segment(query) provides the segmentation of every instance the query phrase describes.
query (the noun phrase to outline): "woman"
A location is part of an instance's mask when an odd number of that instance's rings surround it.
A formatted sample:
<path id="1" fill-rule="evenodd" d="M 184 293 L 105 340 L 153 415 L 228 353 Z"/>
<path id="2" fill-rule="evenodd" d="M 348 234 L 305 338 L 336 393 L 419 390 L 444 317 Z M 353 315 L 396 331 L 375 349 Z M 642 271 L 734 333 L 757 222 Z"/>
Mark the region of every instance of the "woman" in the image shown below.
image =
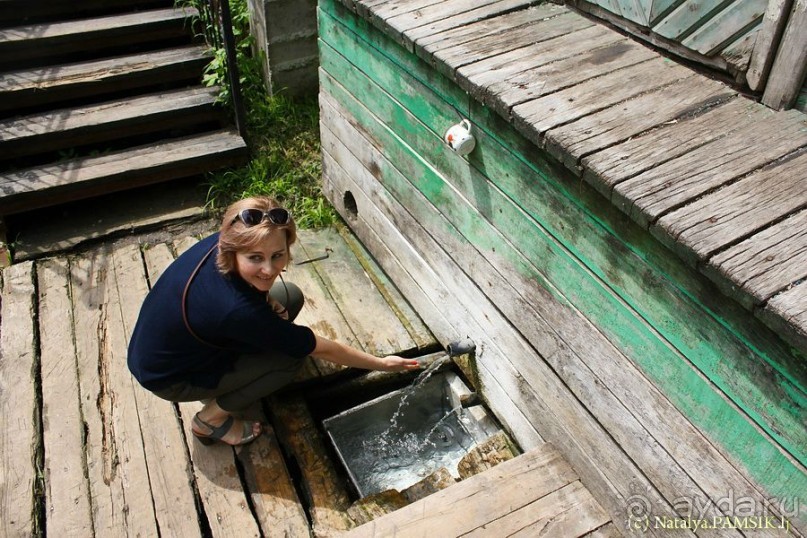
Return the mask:
<path id="1" fill-rule="evenodd" d="M 143 303 L 129 346 L 128 365 L 134 376 L 144 387 L 163 399 L 175 402 L 209 400 L 195 416 L 192 425 L 193 434 L 205 445 L 218 441 L 232 445 L 247 444 L 262 433 L 260 422 L 248 423 L 232 416 L 254 402 L 270 394 L 291 381 L 308 355 L 350 367 L 390 371 L 412 370 L 419 367 L 417 360 L 393 356 L 377 357 L 317 335 L 310 328 L 292 323 L 305 302 L 302 293 L 295 285 L 284 281 L 280 275 L 290 260 L 289 248 L 296 241 L 296 227 L 290 214 L 270 198 L 258 197 L 236 202 L 225 211 L 220 231 L 199 242 L 175 260 L 156 282 Z"/>

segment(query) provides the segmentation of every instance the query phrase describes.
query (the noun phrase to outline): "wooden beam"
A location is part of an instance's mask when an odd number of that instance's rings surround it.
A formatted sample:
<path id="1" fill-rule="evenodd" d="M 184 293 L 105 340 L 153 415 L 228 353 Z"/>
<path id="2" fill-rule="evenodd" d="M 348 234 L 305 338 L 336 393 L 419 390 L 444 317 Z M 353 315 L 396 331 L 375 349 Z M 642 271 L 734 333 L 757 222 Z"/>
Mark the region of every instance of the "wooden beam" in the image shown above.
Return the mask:
<path id="1" fill-rule="evenodd" d="M 761 91 L 766 82 L 782 36 L 792 4 L 792 0 L 769 0 L 760 30 L 757 36 L 745 76 L 750 89 L 754 91 Z"/>
<path id="2" fill-rule="evenodd" d="M 7 536 L 34 536 L 41 532 L 37 514 L 39 501 L 36 494 L 41 485 L 37 477 L 40 471 L 39 451 L 40 435 L 40 413 L 36 386 L 39 366 L 36 348 L 34 262 L 25 262 L 3 270 L 2 305 L 0 315 L 0 385 L 2 392 L 0 402 L 4 426 L 0 431 L 0 446 L 4 447 L 0 453 L 0 492 L 0 534 Z"/>
<path id="3" fill-rule="evenodd" d="M 775 109 L 782 109 L 791 107 L 797 98 L 807 72 L 807 30 L 807 0 L 796 0 L 793 7 L 770 73 L 762 102 Z"/>

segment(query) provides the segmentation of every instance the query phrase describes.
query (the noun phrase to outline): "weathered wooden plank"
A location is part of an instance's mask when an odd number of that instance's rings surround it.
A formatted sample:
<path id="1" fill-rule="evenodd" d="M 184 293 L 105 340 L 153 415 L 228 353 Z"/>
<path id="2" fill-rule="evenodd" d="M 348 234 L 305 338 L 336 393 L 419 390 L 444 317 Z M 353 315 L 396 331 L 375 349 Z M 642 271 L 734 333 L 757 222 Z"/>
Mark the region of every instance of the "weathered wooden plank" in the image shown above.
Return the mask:
<path id="1" fill-rule="evenodd" d="M 730 71 L 733 75 L 735 80 L 742 80 L 747 69 L 761 25 L 757 24 L 732 43 L 719 51 L 720 55 L 726 62 Z"/>
<path id="2" fill-rule="evenodd" d="M 616 523 L 611 522 L 591 532 L 584 535 L 583 538 L 619 538 L 623 536 L 619 529 Z"/>
<path id="3" fill-rule="evenodd" d="M 584 169 L 583 178 L 609 199 L 614 186 L 624 180 L 653 168 L 724 136 L 740 128 L 754 124 L 776 113 L 770 109 L 743 98 L 735 98 L 711 108 L 699 115 L 665 123 L 650 131 L 631 138 L 619 144 L 601 150 L 582 159 L 581 164 Z"/>
<path id="4" fill-rule="evenodd" d="M 15 63 L 26 59 L 47 57 L 56 54 L 62 54 L 104 46 L 109 47 L 128 45 L 188 35 L 188 30 L 183 23 L 190 17 L 197 15 L 197 10 L 189 8 L 185 9 L 164 8 L 138 11 L 139 12 L 67 21 L 52 22 L 0 29 L 0 52 L 4 56 L 3 61 L 9 61 L 13 58 Z"/>
<path id="5" fill-rule="evenodd" d="M 640 63 L 652 58 L 656 55 L 649 49 L 625 38 L 607 46 L 591 49 L 574 57 L 534 68 L 529 60 L 525 61 L 521 73 L 490 85 L 486 88 L 484 101 L 494 108 L 502 117 L 509 118 L 513 107 L 524 102 L 558 91 L 621 68 Z"/>
<path id="6" fill-rule="evenodd" d="M 87 469 L 92 505 L 93 528 L 97 534 L 109 534 L 127 528 L 127 513 L 119 508 L 127 505 L 115 461 L 116 448 L 111 427 L 111 398 L 107 385 L 107 363 L 104 356 L 107 344 L 106 323 L 110 289 L 114 284 L 114 278 L 107 279 L 111 261 L 111 245 L 105 245 L 71 261 L 71 293 L 79 382 L 83 418 L 85 425 L 85 438 Z"/>
<path id="7" fill-rule="evenodd" d="M 122 517 L 115 514 L 110 519 L 110 524 L 117 517 L 121 517 L 120 527 L 111 527 L 119 531 L 122 527 L 132 533 L 152 534 L 158 531 L 154 501 L 152 495 L 134 391 L 134 382 L 126 364 L 126 353 L 128 342 L 123 310 L 127 297 L 127 286 L 143 272 L 138 245 L 113 246 L 107 253 L 109 258 L 106 270 L 105 294 L 98 326 L 91 334 L 100 340 L 95 367 L 98 372 L 99 392 L 95 401 L 101 409 L 102 437 L 93 440 L 94 460 L 101 463 L 104 486 L 99 485 L 102 495 L 113 497 L 109 507 L 112 512 L 123 511 Z M 121 503 L 115 503 L 113 499 L 119 495 Z M 97 524 L 94 531 L 99 532 Z"/>
<path id="8" fill-rule="evenodd" d="M 37 266 L 38 312 L 40 346 L 44 466 L 45 502 L 45 515 L 48 532 L 63 536 L 88 535 L 93 531 L 90 507 L 89 486 L 85 473 L 83 424 L 80 407 L 79 388 L 69 290 L 69 263 L 64 257 L 40 261 Z"/>
<path id="9" fill-rule="evenodd" d="M 414 28 L 403 30 L 402 43 L 409 52 L 415 51 L 415 44 L 429 37 L 446 32 L 453 29 L 514 11 L 518 11 L 540 3 L 542 0 L 497 0 L 491 1 L 485 0 L 468 2 L 464 0 L 461 5 L 456 1 L 446 2 L 445 16 L 439 17 L 435 16 L 433 21 Z M 397 25 L 390 19 L 391 26 L 394 30 Z"/>
<path id="10" fill-rule="evenodd" d="M 387 24 L 387 19 L 400 15 L 409 14 L 439 3 L 442 0 L 388 0 L 378 3 L 370 8 L 368 14 L 369 18 L 377 27 L 386 29 Z M 360 14 L 362 10 L 361 6 L 363 2 L 359 1 L 357 4 Z"/>
<path id="11" fill-rule="evenodd" d="M 576 480 L 575 473 L 552 446 L 547 444 L 448 488 L 353 530 L 347 535 L 353 538 L 396 534 L 409 535 L 459 536 L 494 521 L 518 507 L 524 506 Z M 519 485 L 516 492 L 503 488 L 503 484 L 513 484 L 516 480 Z M 462 517 L 446 517 L 446 514 L 455 514 Z M 489 495 L 489 491 L 497 491 L 497 495 Z"/>
<path id="12" fill-rule="evenodd" d="M 332 249 L 329 259 L 318 262 L 317 272 L 336 302 L 339 309 L 364 349 L 374 355 L 389 355 L 415 350 L 417 346 L 395 313 L 385 299 L 379 292 L 337 232 L 329 229 L 310 234 L 300 241 L 308 257 L 315 257 L 324 252 L 326 248 Z"/>
<path id="13" fill-rule="evenodd" d="M 40 523 L 37 519 L 38 502 L 36 496 L 39 468 L 40 421 L 36 390 L 37 371 L 39 367 L 36 346 L 34 270 L 34 262 L 26 262 L 3 269 L 2 303 L 0 313 L 0 389 L 4 428 L 0 434 L 0 455 L 3 471 L 0 475 L 0 529 L 4 535 L 24 537 L 38 534 Z"/>
<path id="14" fill-rule="evenodd" d="M 801 211 L 755 234 L 732 247 L 712 257 L 702 271 L 714 280 L 732 283 L 726 287 L 728 292 L 750 309 L 756 304 L 763 303 L 776 293 L 783 290 L 800 279 L 807 277 L 807 211 Z"/>
<path id="15" fill-rule="evenodd" d="M 249 445 L 249 449 L 238 451 L 238 457 L 244 470 L 245 478 L 256 515 L 264 536 L 272 538 L 303 537 L 310 535 L 309 524 L 289 474 L 277 439 L 273 430 L 265 425 L 263 434 Z"/>
<path id="16" fill-rule="evenodd" d="M 681 41 L 684 46 L 697 51 L 707 56 L 717 53 L 729 40 L 736 40 L 738 36 L 745 34 L 750 26 L 758 25 L 761 21 L 767 6 L 767 0 L 747 0 L 742 2 L 733 2 L 703 24 Z"/>
<path id="17" fill-rule="evenodd" d="M 299 397 L 288 396 L 282 398 L 272 397 L 269 411 L 281 443 L 286 446 L 298 463 L 309 499 L 314 535 L 328 536 L 350 529 L 354 525 L 347 513 L 350 501 L 344 485 L 337 475 L 327 451 L 322 435 L 313 422 L 304 400 Z"/>
<path id="18" fill-rule="evenodd" d="M 423 173 L 420 171 L 412 171 L 409 175 L 413 177 L 415 177 Z M 382 143 L 382 144 L 386 149 L 387 147 L 386 152 L 389 153 L 390 149 L 387 143 Z M 377 103 L 373 105 L 373 109 L 381 111 L 380 110 L 379 105 Z M 367 96 L 367 92 L 366 87 L 365 89 L 359 92 L 361 94 Z M 539 299 L 535 299 L 535 300 L 531 302 L 534 303 L 541 301 Z M 407 121 L 407 124 L 412 124 L 412 120 L 411 119 Z M 678 444 L 677 437 L 673 442 L 674 444 Z M 345 139 L 345 135 L 339 137 L 342 139 Z M 387 115 L 386 111 L 382 114 L 387 117 Z M 470 189 L 466 189 L 462 192 L 470 191 Z M 630 382 L 624 385 L 626 386 L 630 386 Z M 458 172 L 454 171 L 453 170 L 452 175 L 457 173 Z M 366 123 L 364 122 L 360 122 L 364 125 L 366 125 Z M 508 302 L 504 301 L 503 303 L 504 305 Z M 424 148 L 418 148 L 422 150 Z M 400 166 L 400 163 L 398 163 L 398 166 Z M 347 135 L 348 137 L 351 135 Z M 373 197 L 376 198 L 376 196 Z M 686 397 L 689 398 L 689 396 Z"/>
<path id="19" fill-rule="evenodd" d="M 573 171 L 577 170 L 580 159 L 607 147 L 624 141 L 664 123 L 678 120 L 713 104 L 730 98 L 734 93 L 731 89 L 719 83 L 703 78 L 690 77 L 654 91 L 649 92 L 553 130 L 546 134 L 546 149 Z"/>
<path id="20" fill-rule="evenodd" d="M 622 40 L 622 36 L 597 25 L 575 32 L 526 46 L 461 67 L 453 76 L 461 87 L 472 94 L 476 98 L 483 100 L 488 93 L 487 88 L 491 85 L 518 74 L 522 71 L 527 63 L 532 68 L 572 57 L 598 47 L 604 47 Z"/>
<path id="21" fill-rule="evenodd" d="M 462 0 L 456 1 L 446 0 L 441 1 L 411 12 L 398 14 L 386 19 L 384 27 L 385 33 L 412 53 L 411 41 L 408 45 L 404 33 L 419 29 L 424 26 L 438 23 L 449 17 L 464 13 L 476 8 L 480 8 L 494 4 L 500 0 Z"/>
<path id="22" fill-rule="evenodd" d="M 210 446 L 203 446 L 193 435 L 191 426 L 194 414 L 203 408 L 200 402 L 187 402 L 178 404 L 180 411 L 199 495 L 213 537 L 261 537 L 261 531 L 251 511 L 247 497 L 241 482 L 235 460 L 234 449 L 221 443 L 216 443 Z M 239 450 L 251 450 L 251 446 L 247 445 Z"/>
<path id="23" fill-rule="evenodd" d="M 338 231 L 365 271 L 381 294 L 385 297 L 391 308 L 409 333 L 419 350 L 431 349 L 440 345 L 415 311 L 389 278 L 372 258 L 370 254 L 358 240 L 345 227 L 339 227 Z"/>
<path id="24" fill-rule="evenodd" d="M 197 511 L 193 485 L 193 476 L 181 425 L 175 406 L 139 386 L 134 386 L 134 393 L 142 428 L 142 434 L 155 510 L 160 530 L 174 536 L 197 536 L 201 532 L 198 520 L 195 516 Z M 140 307 L 147 293 L 149 280 L 155 283 L 157 274 L 146 274 L 141 271 L 128 277 L 125 295 L 122 299 L 122 310 L 128 341 L 135 324 Z M 146 268 L 159 273 L 173 260 L 164 243 L 157 248 L 145 249 L 143 255 L 146 261 Z M 126 252 L 130 266 L 143 265 L 139 249 L 129 248 Z"/>
<path id="25" fill-rule="evenodd" d="M 801 349 L 807 349 L 807 281 L 802 281 L 791 288 L 771 298 L 763 310 L 758 311 L 757 315 L 772 327 L 777 328 Z"/>
<path id="26" fill-rule="evenodd" d="M 147 278 L 149 283 L 149 287 L 153 287 L 162 273 L 175 258 L 168 244 L 164 243 L 159 243 L 154 245 L 144 245 L 142 246 Z"/>
<path id="27" fill-rule="evenodd" d="M 464 536 L 471 538 L 480 538 L 493 535 L 525 538 L 539 536 L 552 536 L 579 537 L 609 522 L 610 518 L 586 489 L 579 481 L 575 481 L 524 506 L 473 530 Z"/>
<path id="28" fill-rule="evenodd" d="M 304 293 L 306 303 L 295 322 L 302 325 L 306 325 L 319 334 L 327 338 L 336 340 L 364 350 L 363 343 L 357 338 L 352 329 L 334 300 L 328 287 L 317 271 L 317 262 L 300 266 L 294 266 L 296 262 L 325 254 L 312 249 L 311 253 L 303 249 L 302 244 L 313 237 L 317 232 L 306 230 L 298 230 L 299 244 L 292 248 L 299 251 L 288 268 L 286 275 L 287 280 L 298 285 Z"/>
<path id="29" fill-rule="evenodd" d="M 497 57 L 514 49 L 518 49 L 541 42 L 560 37 L 593 26 L 592 22 L 575 13 L 567 12 L 548 19 L 541 19 L 528 24 L 516 27 L 509 31 L 489 35 L 437 51 L 431 57 L 436 69 L 450 78 L 455 78 L 454 73 L 459 69 L 469 64 L 492 57 Z M 572 52 L 560 57 L 567 57 L 576 54 Z"/>
<path id="30" fill-rule="evenodd" d="M 123 337 L 113 264 L 113 246 L 106 245 L 71 262 L 71 285 L 82 412 L 85 424 L 87 469 L 92 500 L 93 529 L 99 534 L 119 532 L 123 529 L 141 532 L 157 533 L 142 447 L 137 452 L 135 443 L 139 442 L 139 428 L 132 423 L 133 397 L 131 393 L 131 375 L 126 371 L 125 345 Z M 128 381 L 129 391 L 127 395 L 125 385 Z"/>
<path id="31" fill-rule="evenodd" d="M 651 91 L 693 76 L 691 71 L 666 59 L 654 58 L 647 61 L 632 65 L 570 87 L 518 105 L 512 108 L 513 125 L 524 135 L 540 147 L 544 144 L 544 135 L 547 131 L 637 96 L 644 92 Z"/>
<path id="32" fill-rule="evenodd" d="M 767 80 L 768 74 L 775 58 L 777 46 L 786 24 L 792 0 L 768 0 L 760 30 L 756 38 L 748 68 L 745 75 L 746 80 L 751 90 L 756 91 L 762 90 L 763 86 Z"/>
<path id="33" fill-rule="evenodd" d="M 805 79 L 807 71 L 807 34 L 804 30 L 807 25 L 807 0 L 795 0 L 771 70 L 762 100 L 763 103 L 775 109 L 789 108 L 793 104 Z"/>
<path id="34" fill-rule="evenodd" d="M 495 17 L 483 19 L 434 34 L 420 38 L 415 44 L 415 53 L 428 62 L 438 51 L 504 32 L 510 32 L 521 26 L 550 17 L 556 16 L 566 11 L 566 7 L 550 4 L 542 4 L 517 11 L 506 12 Z"/>
<path id="35" fill-rule="evenodd" d="M 707 259 L 717 251 L 737 241 L 807 205 L 807 193 L 804 188 L 804 181 L 807 177 L 807 152 L 783 162 L 778 162 L 725 187 L 702 197 L 661 217 L 651 230 L 654 235 L 695 264 L 700 260 Z"/>
<path id="36" fill-rule="evenodd" d="M 735 131 L 724 137 L 699 147 L 683 155 L 618 184 L 613 190 L 612 201 L 642 225 L 647 226 L 669 212 L 736 178 L 741 177 L 802 147 L 807 145 L 807 122 L 799 112 L 791 111 L 767 118 L 757 123 Z M 763 147 L 755 143 L 756 138 L 767 140 Z M 798 181 L 800 177 L 794 177 L 791 181 Z"/>

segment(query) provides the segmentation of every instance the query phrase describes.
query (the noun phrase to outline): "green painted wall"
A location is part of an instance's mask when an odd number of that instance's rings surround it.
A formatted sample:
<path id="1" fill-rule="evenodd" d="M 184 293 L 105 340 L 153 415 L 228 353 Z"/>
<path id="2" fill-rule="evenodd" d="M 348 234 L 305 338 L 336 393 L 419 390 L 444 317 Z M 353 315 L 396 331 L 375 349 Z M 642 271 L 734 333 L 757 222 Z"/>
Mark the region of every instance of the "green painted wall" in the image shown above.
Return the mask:
<path id="1" fill-rule="evenodd" d="M 417 188 L 470 243 L 493 256 L 504 257 L 523 274 L 592 321 L 622 353 L 631 359 L 701 431 L 720 446 L 775 498 L 787 498 L 807 491 L 807 389 L 807 363 L 738 305 L 722 296 L 706 281 L 570 173 L 513 130 L 510 125 L 474 100 L 420 59 L 413 56 L 333 0 L 320 1 L 320 63 L 329 76 L 321 80 L 322 89 L 335 97 L 383 145 L 386 156 L 408 181 L 400 181 L 394 174 L 381 175 L 385 187 L 404 203 Z M 469 117 L 476 127 L 477 147 L 467 161 L 444 148 L 441 134 L 461 117 Z M 481 221 L 455 201 L 461 195 L 487 219 Z"/>

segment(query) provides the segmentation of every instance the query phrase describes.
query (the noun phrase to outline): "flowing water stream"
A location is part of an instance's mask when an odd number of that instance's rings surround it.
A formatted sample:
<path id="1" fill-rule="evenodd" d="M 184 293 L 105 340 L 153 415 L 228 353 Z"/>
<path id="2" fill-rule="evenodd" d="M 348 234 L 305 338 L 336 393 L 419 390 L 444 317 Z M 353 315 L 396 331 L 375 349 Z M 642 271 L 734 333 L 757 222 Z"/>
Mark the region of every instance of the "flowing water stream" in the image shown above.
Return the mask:
<path id="1" fill-rule="evenodd" d="M 432 364 L 408 387 L 325 421 L 326 429 L 334 442 L 361 496 L 391 489 L 402 490 L 442 467 L 455 472 L 457 463 L 476 442 L 465 426 L 465 410 L 452 403 L 445 375 L 432 376 L 438 368 Z"/>

